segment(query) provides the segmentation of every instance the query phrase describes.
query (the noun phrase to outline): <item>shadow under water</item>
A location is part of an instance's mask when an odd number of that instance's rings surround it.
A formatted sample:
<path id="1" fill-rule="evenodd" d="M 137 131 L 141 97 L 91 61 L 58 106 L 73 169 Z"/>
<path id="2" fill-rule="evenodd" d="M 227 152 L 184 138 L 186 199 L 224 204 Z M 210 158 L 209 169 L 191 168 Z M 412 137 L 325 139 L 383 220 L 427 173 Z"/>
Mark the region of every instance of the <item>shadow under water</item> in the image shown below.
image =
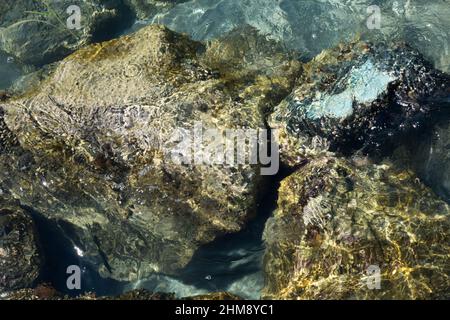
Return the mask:
<path id="1" fill-rule="evenodd" d="M 126 290 L 137 288 L 145 288 L 154 292 L 174 292 L 178 297 L 182 297 L 221 291 L 226 291 L 247 299 L 259 299 L 261 291 L 264 285 L 264 279 L 262 271 L 262 265 L 265 246 L 262 237 L 266 221 L 275 209 L 278 196 L 279 182 L 289 173 L 282 167 L 279 174 L 270 178 L 267 182 L 268 188 L 258 204 L 256 217 L 250 221 L 244 229 L 234 234 L 228 234 L 218 238 L 214 241 L 199 248 L 194 255 L 189 263 L 175 279 L 164 275 L 155 275 L 151 277 L 126 286 Z"/>
<path id="2" fill-rule="evenodd" d="M 81 257 L 77 253 L 77 249 L 67 234 L 66 234 L 57 221 L 48 219 L 29 207 L 24 207 L 30 214 L 35 222 L 45 260 L 44 269 L 39 280 L 40 282 L 51 283 L 53 287 L 63 294 L 74 297 L 86 292 L 94 292 L 99 296 L 120 294 L 125 284 L 111 279 L 102 278 L 97 272 L 95 266 L 89 264 Z M 71 275 L 67 273 L 67 268 L 72 265 L 80 266 L 81 272 L 81 290 L 70 290 L 67 286 L 67 277 Z"/>
<path id="3" fill-rule="evenodd" d="M 61 293 L 74 297 L 87 292 L 92 292 L 99 296 L 114 296 L 134 289 L 143 288 L 153 292 L 161 292 L 174 293 L 178 297 L 190 296 L 212 292 L 225 291 L 235 294 L 247 299 L 259 299 L 264 283 L 262 271 L 262 263 L 265 247 L 262 237 L 266 221 L 276 208 L 277 192 L 280 181 L 288 174 L 283 168 L 278 175 L 270 178 L 267 191 L 258 203 L 256 217 L 251 220 L 242 231 L 232 234 L 228 234 L 218 238 L 214 241 L 199 248 L 192 258 L 189 264 L 175 277 L 162 274 L 155 274 L 147 278 L 134 282 L 125 282 L 101 277 L 97 271 L 97 266 L 93 265 L 77 253 L 77 249 L 67 232 L 67 228 L 63 228 L 58 221 L 48 219 L 29 207 L 23 207 L 28 211 L 35 221 L 46 260 L 44 271 L 39 281 L 50 283 Z M 71 290 L 67 288 L 67 278 L 71 275 L 66 272 L 69 265 L 79 266 L 81 270 L 81 290 Z"/>

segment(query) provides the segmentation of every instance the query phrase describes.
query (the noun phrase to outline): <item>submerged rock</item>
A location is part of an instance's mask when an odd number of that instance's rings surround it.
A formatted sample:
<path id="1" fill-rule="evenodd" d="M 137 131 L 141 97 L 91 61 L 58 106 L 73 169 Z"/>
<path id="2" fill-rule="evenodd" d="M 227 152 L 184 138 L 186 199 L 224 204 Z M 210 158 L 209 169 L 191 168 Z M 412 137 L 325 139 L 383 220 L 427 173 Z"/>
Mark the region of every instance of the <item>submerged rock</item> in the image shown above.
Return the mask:
<path id="1" fill-rule="evenodd" d="M 276 107 L 270 121 L 272 127 L 280 129 L 280 142 L 284 152 L 285 161 L 289 163 L 305 157 L 304 145 L 314 137 L 321 139 L 323 144 L 331 150 L 349 154 L 359 150 L 366 154 L 371 153 L 382 153 L 391 149 L 401 138 L 432 124 L 431 117 L 438 115 L 439 109 L 435 103 L 430 102 L 430 98 L 435 99 L 448 96 L 450 89 L 450 77 L 432 68 L 418 53 L 403 45 L 390 47 L 368 44 L 364 42 L 355 42 L 325 51 L 304 66 L 304 71 L 291 95 Z"/>
<path id="2" fill-rule="evenodd" d="M 62 300 L 64 296 L 61 294 L 54 288 L 49 284 L 44 283 L 38 285 L 34 288 L 26 288 L 7 292 L 0 295 L 0 300 Z"/>
<path id="3" fill-rule="evenodd" d="M 185 300 L 243 300 L 242 298 L 236 295 L 226 292 L 215 292 L 213 293 L 212 293 L 190 297 L 185 298 Z"/>
<path id="4" fill-rule="evenodd" d="M 264 235 L 267 246 L 264 265 L 266 281 L 263 297 L 281 299 L 449 299 L 450 251 L 450 208 L 445 202 L 440 200 L 410 172 L 397 170 L 389 164 L 359 166 L 348 161 L 324 156 L 313 160 L 281 182 L 277 210 L 267 223 Z"/>
<path id="5" fill-rule="evenodd" d="M 85 293 L 76 297 L 70 297 L 59 292 L 49 284 L 43 283 L 33 288 L 29 288 L 7 292 L 0 296 L 0 300 L 73 300 L 147 300 L 145 301 L 154 300 L 175 300 L 176 298 L 174 294 L 168 293 L 156 293 L 145 290 L 144 289 L 134 290 L 115 296 L 103 296 L 99 297 L 92 293 Z"/>
<path id="6" fill-rule="evenodd" d="M 224 80 L 225 85 L 224 90 L 229 91 L 238 91 L 239 99 L 246 101 L 253 101 L 264 114 L 265 118 L 271 113 L 276 105 L 290 93 L 301 71 L 301 64 L 297 59 L 295 51 L 287 52 L 282 44 L 263 35 L 255 27 L 244 25 L 229 32 L 215 40 L 207 42 L 206 52 L 202 57 L 202 62 L 218 71 Z"/>
<path id="7" fill-rule="evenodd" d="M 127 5 L 132 8 L 138 20 L 139 19 L 149 19 L 157 14 L 161 14 L 168 11 L 172 8 L 177 4 L 188 0 L 124 0 Z"/>
<path id="8" fill-rule="evenodd" d="M 325 48 L 334 45 L 357 32 L 366 29 L 365 23 L 367 16 L 366 8 L 370 5 L 370 1 L 361 1 L 356 5 L 349 3 L 344 4 L 332 1 L 308 1 L 286 0 L 281 1 L 265 0 L 190 0 L 179 4 L 169 11 L 159 14 L 154 18 L 154 22 L 166 25 L 173 30 L 190 34 L 195 40 L 208 40 L 215 39 L 238 27 L 249 25 L 255 28 L 260 32 L 284 44 L 286 48 L 301 51 L 304 56 L 312 57 Z"/>
<path id="9" fill-rule="evenodd" d="M 50 219 L 64 220 L 67 235 L 79 250 L 82 258 L 97 265 L 102 276 L 123 280 L 135 280 L 144 278 L 153 272 L 176 273 L 187 264 L 197 247 L 214 239 L 217 235 L 238 231 L 253 212 L 261 181 L 259 165 L 210 165 L 189 161 L 181 163 L 170 156 L 189 156 L 194 147 L 181 148 L 174 132 L 192 133 L 195 123 L 201 122 L 204 128 L 222 130 L 228 129 L 264 128 L 263 106 L 278 103 L 280 98 L 271 92 L 286 86 L 285 91 L 289 91 L 290 81 L 284 81 L 296 70 L 295 63 L 281 66 L 272 72 L 248 72 L 247 77 L 237 79 L 225 70 L 215 71 L 213 60 L 214 44 L 209 48 L 155 24 L 132 35 L 79 50 L 58 64 L 47 79 L 36 89 L 1 103 L 7 128 L 19 143 L 8 153 L 0 155 L 1 176 L 0 186 Z M 200 157 L 207 151 L 200 149 Z"/>
<path id="10" fill-rule="evenodd" d="M 170 293 L 153 292 L 143 289 L 132 290 L 116 296 L 101 296 L 99 297 L 92 293 L 86 293 L 77 297 L 69 297 L 58 292 L 50 285 L 46 284 L 42 284 L 34 288 L 23 289 L 9 292 L 2 295 L 0 295 L 0 300 L 78 300 L 142 300 L 146 301 L 155 300 L 176 300 L 177 298 L 174 294 Z M 203 295 L 184 298 L 181 300 L 239 300 L 242 298 L 226 292 L 217 292 Z"/>
<path id="11" fill-rule="evenodd" d="M 446 1 L 434 0 L 423 1 L 395 0 L 371 1 L 373 0 L 341 1 L 255 0 L 189 0 L 175 6 L 170 10 L 157 15 L 153 20 L 156 23 L 161 23 L 178 32 L 187 32 L 197 40 L 208 40 L 217 38 L 237 27 L 248 24 L 264 34 L 283 43 L 288 48 L 300 51 L 305 58 L 310 59 L 323 50 L 361 34 L 367 40 L 386 40 L 405 41 L 431 59 L 437 67 L 444 71 L 448 71 L 450 54 L 449 47 L 450 7 Z M 379 25 L 375 22 L 378 11 L 380 14 Z"/>
<path id="12" fill-rule="evenodd" d="M 112 34 L 124 24 L 131 23 L 132 16 L 128 16 L 127 7 L 124 7 L 121 0 L 104 1 L 100 0 L 85 1 L 81 0 L 2 0 L 0 4 L 0 49 L 7 52 L 26 64 L 40 65 L 55 61 L 67 55 L 73 51 L 92 41 L 102 40 L 106 25 Z M 76 6 L 80 9 L 80 24 L 79 28 L 72 23 L 76 21 L 71 18 L 76 11 L 68 10 Z"/>
<path id="13" fill-rule="evenodd" d="M 15 290 L 32 286 L 39 276 L 43 263 L 43 257 L 41 251 L 36 229 L 33 221 L 30 216 L 21 209 L 16 202 L 7 200 L 0 189 L 0 229 L 0 293 Z"/>
<path id="14" fill-rule="evenodd" d="M 7 89 L 12 86 L 14 82 L 24 74 L 33 71 L 33 68 L 22 64 L 17 62 L 13 57 L 0 50 L 0 91 Z"/>
<path id="15" fill-rule="evenodd" d="M 122 294 L 115 297 L 100 297 L 96 298 L 95 296 L 91 296 L 92 299 L 99 300 L 175 300 L 176 298 L 174 294 L 170 293 L 150 292 L 144 289 L 137 290 L 133 290 Z M 78 298 L 80 299 L 90 299 L 89 295 L 85 295 Z"/>

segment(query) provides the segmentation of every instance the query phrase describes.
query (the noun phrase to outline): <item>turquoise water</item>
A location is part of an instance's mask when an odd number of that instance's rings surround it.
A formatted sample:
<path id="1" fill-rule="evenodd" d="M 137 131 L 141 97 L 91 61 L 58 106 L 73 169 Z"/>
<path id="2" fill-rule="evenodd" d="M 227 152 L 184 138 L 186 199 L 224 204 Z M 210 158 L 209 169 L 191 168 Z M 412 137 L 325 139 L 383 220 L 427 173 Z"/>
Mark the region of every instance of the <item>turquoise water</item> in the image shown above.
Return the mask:
<path id="1" fill-rule="evenodd" d="M 0 52 L 0 90 L 5 89 L 9 87 L 24 73 L 20 65 L 15 61 L 13 57 L 5 53 Z"/>
<path id="2" fill-rule="evenodd" d="M 350 0 L 345 1 L 337 0 L 193 0 L 178 5 L 168 12 L 157 16 L 149 21 L 156 23 L 162 23 L 177 31 L 184 32 L 199 40 L 206 40 L 216 38 L 231 30 L 244 24 L 249 24 L 274 39 L 282 41 L 287 48 L 299 50 L 305 58 L 309 58 L 334 45 L 340 41 L 353 39 L 357 35 L 373 40 L 394 39 L 406 41 L 431 59 L 437 67 L 448 71 L 450 64 L 450 1 L 446 0 Z M 380 28 L 368 29 L 374 12 L 367 8 L 376 4 L 380 9 Z"/>

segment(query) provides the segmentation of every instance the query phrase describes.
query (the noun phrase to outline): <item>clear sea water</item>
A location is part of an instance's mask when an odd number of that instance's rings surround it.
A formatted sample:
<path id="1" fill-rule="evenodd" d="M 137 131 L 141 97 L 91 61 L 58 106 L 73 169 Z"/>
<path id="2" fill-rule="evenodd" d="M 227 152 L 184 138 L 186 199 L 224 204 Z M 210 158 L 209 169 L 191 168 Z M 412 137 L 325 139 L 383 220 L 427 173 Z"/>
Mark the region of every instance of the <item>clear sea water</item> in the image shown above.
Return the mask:
<path id="1" fill-rule="evenodd" d="M 23 73 L 22 69 L 12 57 L 4 53 L 0 52 L 0 90 L 5 89 L 11 86 Z"/>
<path id="2" fill-rule="evenodd" d="M 388 39 L 405 41 L 423 53 L 436 67 L 446 72 L 450 72 L 450 0 L 244 0 L 191 0 L 177 5 L 168 12 L 146 20 L 136 21 L 131 29 L 123 30 L 121 34 L 130 33 L 150 23 L 161 23 L 176 31 L 188 33 L 196 40 L 210 40 L 221 36 L 236 27 L 246 24 L 253 26 L 270 37 L 281 41 L 287 49 L 294 49 L 299 51 L 303 60 L 311 59 L 322 50 L 330 47 L 344 40 L 351 40 L 358 36 L 375 41 Z M 99 278 L 89 265 L 84 265 L 85 279 L 85 289 L 100 294 L 114 294 L 133 288 L 145 288 L 155 291 L 175 292 L 179 296 L 186 296 L 208 292 L 226 290 L 246 298 L 258 298 L 263 284 L 261 267 L 264 244 L 261 238 L 265 220 L 274 208 L 275 195 L 271 195 L 265 203 L 261 204 L 258 218 L 239 234 L 228 235 L 205 246 L 198 251 L 180 276 L 176 278 L 158 274 L 135 283 L 123 283 Z M 76 250 L 64 238 L 58 227 L 42 220 L 39 225 L 44 235 L 43 242 L 52 257 L 50 264 L 52 268 L 46 277 L 53 281 L 60 290 L 64 291 L 65 280 L 55 275 L 65 273 L 61 270 L 71 262 L 83 265 L 82 257 L 77 256 Z M 0 89 L 6 89 L 24 72 L 22 67 L 6 54 L 0 52 Z M 370 29 L 367 25 L 374 13 L 373 9 L 368 9 L 373 4 L 380 8 L 380 28 Z M 54 241 L 55 237 L 62 241 Z"/>
<path id="3" fill-rule="evenodd" d="M 196 39 L 205 40 L 216 38 L 238 26 L 248 24 L 275 39 L 282 41 L 287 48 L 299 50 L 306 59 L 311 57 L 343 40 L 351 40 L 358 35 L 371 40 L 391 39 L 404 40 L 430 58 L 438 68 L 449 71 L 450 62 L 450 1 L 445 0 L 255 0 L 193 0 L 178 5 L 167 13 L 152 18 L 152 23 L 162 23 L 177 31 L 186 32 Z M 380 11 L 379 27 L 373 24 L 377 7 Z"/>

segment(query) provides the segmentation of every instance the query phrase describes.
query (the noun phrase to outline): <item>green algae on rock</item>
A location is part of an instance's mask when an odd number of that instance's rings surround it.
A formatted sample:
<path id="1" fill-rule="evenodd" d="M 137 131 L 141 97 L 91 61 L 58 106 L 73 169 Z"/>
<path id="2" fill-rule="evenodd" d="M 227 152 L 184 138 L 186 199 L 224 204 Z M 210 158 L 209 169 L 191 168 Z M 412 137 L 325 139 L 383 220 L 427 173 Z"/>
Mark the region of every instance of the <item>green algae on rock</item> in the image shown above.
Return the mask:
<path id="1" fill-rule="evenodd" d="M 305 149 L 312 139 L 320 139 L 321 144 L 334 151 L 350 154 L 357 150 L 361 150 L 365 153 L 381 153 L 392 148 L 399 139 L 414 131 L 431 124 L 430 118 L 439 111 L 435 104 L 428 102 L 430 97 L 437 99 L 448 94 L 450 86 L 450 77 L 434 69 L 416 52 L 404 45 L 372 45 L 359 40 L 324 51 L 304 66 L 303 71 L 292 94 L 276 107 L 269 122 L 271 127 L 280 129 L 280 141 L 284 161 L 290 164 L 305 158 Z"/>
<path id="2" fill-rule="evenodd" d="M 313 160 L 281 182 L 279 191 L 278 208 L 273 217 L 269 219 L 264 234 L 267 247 L 264 264 L 266 282 L 263 297 L 279 299 L 448 299 L 450 267 L 450 209 L 448 204 L 437 198 L 433 192 L 419 182 L 412 173 L 395 169 L 389 163 L 360 167 L 346 160 L 324 156 Z M 380 289 L 370 286 L 368 270 L 374 266 L 380 270 Z"/>
<path id="3" fill-rule="evenodd" d="M 239 99 L 246 101 L 250 100 L 257 104 L 266 117 L 272 112 L 274 107 L 289 94 L 301 72 L 301 64 L 296 58 L 296 51 L 288 52 L 282 44 L 263 35 L 256 28 L 247 25 L 234 29 L 216 40 L 208 41 L 206 51 L 201 61 L 219 72 L 224 80 L 224 86 L 223 90 L 235 92 Z"/>
<path id="4" fill-rule="evenodd" d="M 100 266 L 99 271 L 102 276 L 123 280 L 134 280 L 144 278 L 152 272 L 176 273 L 187 264 L 197 247 L 214 239 L 217 235 L 240 230 L 253 211 L 261 182 L 257 165 L 215 166 L 176 163 L 163 152 L 161 145 L 172 139 L 173 131 L 178 128 L 191 129 L 196 122 L 201 121 L 204 127 L 221 130 L 249 128 L 253 129 L 264 128 L 264 120 L 261 110 L 262 104 L 272 101 L 271 90 L 279 89 L 272 82 L 290 84 L 281 78 L 290 76 L 279 72 L 261 84 L 257 79 L 246 79 L 247 83 L 254 89 L 250 99 L 241 99 L 242 95 L 250 96 L 241 84 L 234 89 L 224 90 L 231 83 L 225 71 L 217 72 L 206 63 L 207 49 L 201 44 L 160 26 L 152 25 L 132 35 L 81 49 L 56 65 L 49 77 L 41 82 L 39 87 L 20 96 L 14 97 L 1 104 L 8 129 L 20 144 L 9 153 L 1 155 L 1 171 L 11 173 L 0 177 L 1 185 L 23 203 L 37 210 L 48 218 L 65 221 L 71 224 L 74 245 L 82 250 L 84 258 Z"/>
<path id="5" fill-rule="evenodd" d="M 17 202 L 8 200 L 0 188 L 0 293 L 25 288 L 32 286 L 39 277 L 44 260 L 41 250 L 36 228 L 34 223 L 30 216 L 21 209 Z"/>

